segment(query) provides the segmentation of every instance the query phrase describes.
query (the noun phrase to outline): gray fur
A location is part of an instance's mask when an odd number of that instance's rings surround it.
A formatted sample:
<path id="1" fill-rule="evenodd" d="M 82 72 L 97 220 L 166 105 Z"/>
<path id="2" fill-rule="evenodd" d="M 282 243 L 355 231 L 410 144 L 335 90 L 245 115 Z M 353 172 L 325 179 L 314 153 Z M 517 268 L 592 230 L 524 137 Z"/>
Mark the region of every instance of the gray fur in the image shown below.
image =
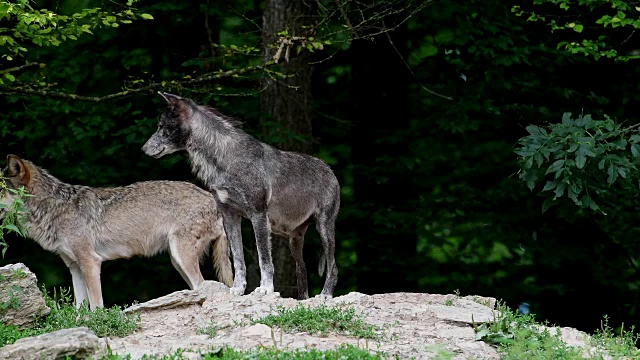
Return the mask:
<path id="1" fill-rule="evenodd" d="M 199 261 L 213 243 L 214 266 L 219 279 L 227 285 L 232 286 L 233 277 L 227 240 L 214 198 L 210 193 L 192 184 L 184 182 L 160 181 L 141 182 L 122 187 L 106 188 L 95 188 L 64 183 L 27 160 L 23 160 L 14 155 L 8 155 L 5 173 L 9 188 L 24 187 L 31 196 L 24 198 L 24 207 L 27 212 L 20 222 L 29 236 L 44 248 L 59 255 L 71 271 L 75 298 L 78 306 L 87 299 L 92 310 L 103 305 L 100 277 L 100 268 L 103 261 L 132 257 L 136 255 L 151 256 L 168 250 L 173 264 L 191 289 L 196 289 L 204 280 L 199 268 Z M 10 194 L 1 194 L 3 204 L 12 202 Z"/>
<path id="2" fill-rule="evenodd" d="M 307 274 L 302 255 L 304 235 L 313 218 L 322 241 L 323 258 L 328 269 L 324 287 L 320 295 L 324 297 L 331 297 L 336 286 L 338 271 L 335 262 L 335 223 L 340 203 L 340 186 L 329 166 L 319 159 L 305 154 L 283 151 L 261 142 L 239 129 L 235 121 L 210 107 L 198 105 L 192 100 L 165 93 L 161 95 L 168 101 L 168 107 L 160 117 L 157 131 L 151 136 L 142 149 L 147 155 L 158 158 L 177 151 L 187 150 L 193 171 L 216 197 L 223 215 L 225 228 L 234 260 L 235 279 L 231 292 L 237 295 L 243 295 L 246 288 L 246 273 L 240 227 L 241 216 L 251 220 L 256 239 L 261 273 L 260 285 L 255 291 L 262 293 L 273 292 L 273 270 L 270 233 L 274 233 L 289 238 L 291 251 L 295 261 L 299 299 L 308 298 Z M 324 263 L 318 269 L 322 271 Z"/>

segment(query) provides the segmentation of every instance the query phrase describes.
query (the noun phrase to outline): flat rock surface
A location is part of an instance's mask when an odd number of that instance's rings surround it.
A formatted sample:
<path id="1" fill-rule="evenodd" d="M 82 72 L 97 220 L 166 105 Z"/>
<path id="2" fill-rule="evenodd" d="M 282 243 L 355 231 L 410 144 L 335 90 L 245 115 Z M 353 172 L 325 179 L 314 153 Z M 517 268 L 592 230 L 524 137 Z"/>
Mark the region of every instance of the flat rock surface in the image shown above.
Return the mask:
<path id="1" fill-rule="evenodd" d="M 96 357 L 105 352 L 106 348 L 104 344 L 92 331 L 85 327 L 65 329 L 32 337 L 20 339 L 13 344 L 0 348 L 0 359 L 40 360 L 43 359 L 64 359 L 68 358 L 81 359 L 87 359 Z"/>
<path id="2" fill-rule="evenodd" d="M 455 354 L 454 359 L 498 359 L 496 349 L 481 341 L 476 341 L 472 323 L 481 323 L 493 319 L 492 308 L 485 305 L 495 306 L 495 299 L 482 297 L 460 297 L 453 295 L 442 295 L 411 293 L 395 293 L 370 295 L 354 292 L 328 300 L 313 298 L 302 301 L 280 297 L 277 293 L 266 295 L 249 294 L 244 296 L 232 296 L 227 289 L 212 282 L 199 291 L 182 291 L 135 307 L 141 314 L 142 328 L 128 337 L 106 339 L 113 352 L 119 354 L 130 354 L 135 360 L 145 355 L 158 355 L 171 353 L 179 348 L 198 350 L 215 349 L 226 346 L 238 349 L 252 349 L 261 346 L 290 349 L 301 348 L 331 349 L 342 344 L 351 344 L 374 351 L 380 351 L 403 358 L 429 359 L 436 358 L 439 352 L 444 351 Z M 354 308 L 370 324 L 375 325 L 383 336 L 382 340 L 366 340 L 338 334 L 319 335 L 302 332 L 286 333 L 263 324 L 252 324 L 251 320 L 277 313 L 276 309 L 279 305 L 286 308 L 295 307 L 299 302 L 307 306 L 323 305 Z M 217 331 L 205 333 L 205 329 L 213 327 Z M 182 306 L 177 298 L 181 298 L 186 301 Z"/>

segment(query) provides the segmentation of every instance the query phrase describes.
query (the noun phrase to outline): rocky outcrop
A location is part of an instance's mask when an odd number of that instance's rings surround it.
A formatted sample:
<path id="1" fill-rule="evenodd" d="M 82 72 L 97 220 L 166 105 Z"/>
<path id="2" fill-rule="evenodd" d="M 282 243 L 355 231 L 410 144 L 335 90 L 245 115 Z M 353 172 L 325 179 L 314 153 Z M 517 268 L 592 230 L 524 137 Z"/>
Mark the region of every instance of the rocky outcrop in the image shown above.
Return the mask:
<path id="1" fill-rule="evenodd" d="M 0 321 L 5 324 L 16 325 L 20 328 L 24 328 L 32 325 L 37 317 L 48 314 L 50 310 L 46 305 L 41 291 L 38 289 L 36 276 L 22 263 L 18 263 L 0 267 Z"/>
<path id="2" fill-rule="evenodd" d="M 197 351 L 229 347 L 239 350 L 247 350 L 265 346 L 288 350 L 310 348 L 327 351 L 345 343 L 400 358 L 431 359 L 437 358 L 458 359 L 500 359 L 495 348 L 480 340 L 473 327 L 492 321 L 499 315 L 495 309 L 496 299 L 487 297 L 427 294 L 419 293 L 396 293 L 369 295 L 356 292 L 330 299 L 313 298 L 302 301 L 280 297 L 278 293 L 266 295 L 251 294 L 243 296 L 232 296 L 225 285 L 214 281 L 206 281 L 196 290 L 184 290 L 127 308 L 124 312 L 141 314 L 141 329 L 127 337 L 100 339 L 87 328 L 66 329 L 34 337 L 19 340 L 14 344 L 0 348 L 0 359 L 62 359 L 68 356 L 79 359 L 101 356 L 108 346 L 113 353 L 139 359 L 145 355 L 163 355 L 172 353 L 179 349 L 190 349 L 182 353 L 183 359 L 202 359 Z M 365 322 L 375 326 L 380 336 L 374 341 L 341 334 L 311 334 L 303 332 L 286 333 L 279 329 L 252 321 L 277 312 L 277 307 L 292 308 L 300 304 L 309 307 L 323 306 L 355 309 Z M 35 277 L 22 263 L 1 268 L 0 297 L 5 304 L 20 303 L 5 314 L 7 321 L 22 326 L 30 324 L 37 315 L 48 312 L 36 283 Z M 586 357 L 612 358 L 589 342 L 589 335 L 571 328 L 546 328 L 540 324 L 540 331 L 547 330 L 558 333 L 567 344 L 581 349 Z"/>
<path id="3" fill-rule="evenodd" d="M 68 357 L 75 359 L 87 359 L 94 358 L 106 352 L 106 345 L 92 331 L 85 327 L 65 329 L 32 337 L 20 339 L 13 344 L 0 348 L 0 359 L 40 360 L 43 359 L 65 359 Z"/>
<path id="4" fill-rule="evenodd" d="M 342 344 L 349 344 L 405 358 L 427 359 L 435 357 L 437 353 L 445 351 L 455 355 L 454 359 L 490 359 L 499 358 L 496 350 L 484 342 L 475 340 L 475 333 L 472 324 L 479 324 L 493 319 L 492 309 L 495 305 L 495 299 L 482 297 L 460 297 L 453 295 L 440 295 L 409 293 L 398 293 L 371 295 L 354 292 L 328 300 L 313 298 L 302 301 L 281 297 L 276 293 L 263 296 L 252 294 L 239 297 L 231 295 L 226 287 L 217 286 L 212 282 L 203 291 L 182 291 L 130 308 L 126 311 L 140 311 L 142 320 L 142 330 L 125 338 L 111 338 L 109 343 L 113 352 L 119 354 L 131 354 L 135 360 L 146 354 L 155 355 L 167 354 L 178 349 L 208 349 L 228 346 L 238 349 L 251 349 L 261 346 L 276 346 L 282 349 L 310 348 L 331 349 Z M 380 340 L 368 340 L 337 334 L 323 335 L 300 332 L 287 334 L 263 324 L 252 324 L 251 320 L 275 313 L 278 306 L 293 307 L 300 303 L 310 307 L 321 305 L 353 308 L 368 323 L 376 326 L 382 336 Z M 215 328 L 215 334 L 203 334 L 205 328 Z M 168 308 L 158 304 L 170 304 Z M 204 292 L 208 294 L 200 301 Z"/>

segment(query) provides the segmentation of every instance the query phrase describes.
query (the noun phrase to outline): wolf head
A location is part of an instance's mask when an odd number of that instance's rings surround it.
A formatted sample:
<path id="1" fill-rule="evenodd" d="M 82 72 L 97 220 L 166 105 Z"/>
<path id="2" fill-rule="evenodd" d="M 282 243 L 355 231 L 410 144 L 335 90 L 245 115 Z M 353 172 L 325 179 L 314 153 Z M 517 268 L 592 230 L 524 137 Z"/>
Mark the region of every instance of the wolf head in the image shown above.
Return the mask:
<path id="1" fill-rule="evenodd" d="M 28 190 L 31 182 L 31 171 L 29 163 L 15 155 L 9 154 L 7 157 L 7 166 L 0 175 L 4 178 L 8 189 L 17 189 L 23 186 Z M 0 219 L 2 218 L 7 207 L 11 206 L 15 199 L 15 194 L 9 191 L 5 190 L 0 192 L 0 204 L 6 205 L 0 208 Z"/>
<path id="2" fill-rule="evenodd" d="M 186 149 L 186 145 L 190 132 L 190 128 L 189 119 L 193 116 L 194 109 L 197 105 L 189 99 L 166 93 L 159 93 L 167 101 L 168 105 L 159 118 L 158 127 L 156 131 L 142 147 L 142 151 L 146 154 L 155 158 L 159 158 L 165 155 Z"/>

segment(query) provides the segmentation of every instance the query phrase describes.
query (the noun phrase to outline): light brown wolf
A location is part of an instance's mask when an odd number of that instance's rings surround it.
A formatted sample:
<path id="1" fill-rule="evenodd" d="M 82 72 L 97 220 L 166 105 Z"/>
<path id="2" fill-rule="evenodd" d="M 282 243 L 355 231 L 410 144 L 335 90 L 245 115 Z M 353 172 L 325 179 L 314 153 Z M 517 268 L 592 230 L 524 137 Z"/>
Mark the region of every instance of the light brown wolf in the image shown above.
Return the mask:
<path id="1" fill-rule="evenodd" d="M 36 165 L 15 155 L 7 155 L 7 168 L 3 171 L 9 188 L 17 189 L 23 186 L 30 195 L 23 199 L 26 212 L 19 220 L 19 224 L 26 230 L 27 234 L 44 248 L 57 254 L 61 257 L 71 272 L 75 299 L 78 307 L 87 299 L 92 310 L 103 305 L 100 277 L 101 263 L 108 260 L 127 258 L 138 255 L 151 256 L 168 250 L 173 264 L 191 289 L 196 289 L 204 280 L 199 267 L 199 262 L 213 242 L 213 261 L 218 278 L 229 287 L 233 285 L 233 273 L 230 260 L 228 243 L 213 195 L 191 183 L 170 181 L 155 181 L 139 182 L 128 186 L 108 188 L 95 188 L 64 183 Z M 9 192 L 0 195 L 4 204 L 12 204 L 14 195 Z"/>

